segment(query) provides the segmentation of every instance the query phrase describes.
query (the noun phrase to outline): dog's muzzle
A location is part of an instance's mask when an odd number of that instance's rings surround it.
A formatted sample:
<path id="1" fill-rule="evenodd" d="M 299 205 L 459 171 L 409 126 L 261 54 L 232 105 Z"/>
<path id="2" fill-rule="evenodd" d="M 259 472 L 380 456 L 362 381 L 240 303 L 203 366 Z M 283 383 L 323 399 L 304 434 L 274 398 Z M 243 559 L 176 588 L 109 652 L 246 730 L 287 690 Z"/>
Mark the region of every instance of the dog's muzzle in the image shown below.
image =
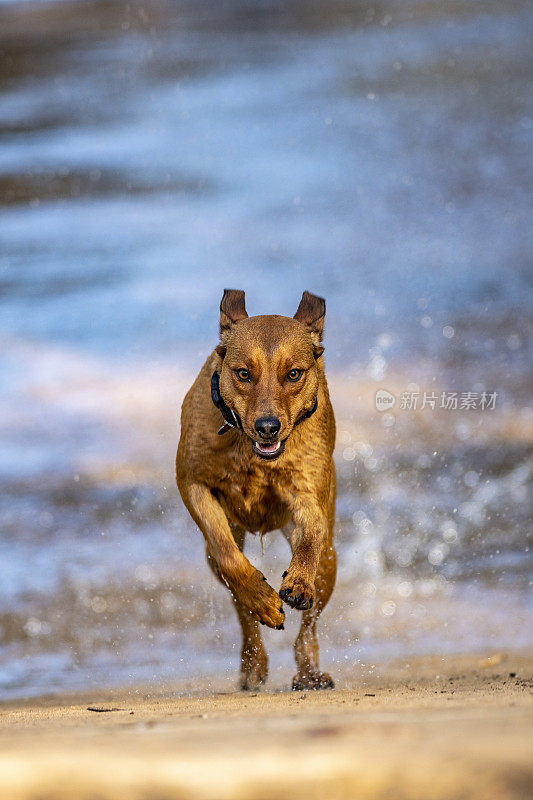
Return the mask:
<path id="1" fill-rule="evenodd" d="M 263 458 L 270 459 L 277 458 L 283 452 L 284 446 L 284 442 L 277 438 L 281 428 L 281 421 L 276 417 L 259 417 L 254 424 L 254 428 L 259 438 L 256 440 L 252 440 L 252 446 L 254 453 Z"/>
<path id="2" fill-rule="evenodd" d="M 220 393 L 220 374 L 215 370 L 211 379 L 211 397 L 214 404 L 221 412 L 224 420 L 223 424 L 218 431 L 218 435 L 222 435 L 232 429 L 243 430 L 242 423 L 239 416 L 225 402 Z M 277 458 L 283 453 L 286 440 L 274 439 L 258 441 L 252 439 L 252 449 L 255 454 L 264 459 L 271 460 Z M 312 406 L 301 414 L 294 423 L 293 428 L 314 414 L 318 405 L 318 398 L 316 398 Z"/>

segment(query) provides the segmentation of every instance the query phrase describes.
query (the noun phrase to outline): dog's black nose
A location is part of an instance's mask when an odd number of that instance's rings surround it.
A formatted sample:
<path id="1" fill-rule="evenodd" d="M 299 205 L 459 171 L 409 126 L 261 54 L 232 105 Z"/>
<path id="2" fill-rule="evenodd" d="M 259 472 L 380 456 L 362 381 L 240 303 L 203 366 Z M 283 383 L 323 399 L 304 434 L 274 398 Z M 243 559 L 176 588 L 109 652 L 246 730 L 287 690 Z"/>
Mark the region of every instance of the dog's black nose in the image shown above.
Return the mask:
<path id="1" fill-rule="evenodd" d="M 255 423 L 255 429 L 261 438 L 267 439 L 274 438 L 279 433 L 281 426 L 280 420 L 274 417 L 264 417 L 258 419 Z"/>

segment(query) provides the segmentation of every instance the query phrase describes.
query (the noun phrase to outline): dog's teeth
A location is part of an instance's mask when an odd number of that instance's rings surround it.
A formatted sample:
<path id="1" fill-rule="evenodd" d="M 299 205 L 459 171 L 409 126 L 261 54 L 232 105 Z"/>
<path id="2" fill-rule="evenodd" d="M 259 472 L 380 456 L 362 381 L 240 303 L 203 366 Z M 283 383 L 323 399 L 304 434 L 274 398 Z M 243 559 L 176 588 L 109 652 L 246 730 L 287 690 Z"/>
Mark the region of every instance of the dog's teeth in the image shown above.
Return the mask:
<path id="1" fill-rule="evenodd" d="M 277 442 L 273 443 L 255 442 L 256 447 L 261 451 L 267 453 L 272 454 L 278 451 L 281 446 L 281 442 Z"/>

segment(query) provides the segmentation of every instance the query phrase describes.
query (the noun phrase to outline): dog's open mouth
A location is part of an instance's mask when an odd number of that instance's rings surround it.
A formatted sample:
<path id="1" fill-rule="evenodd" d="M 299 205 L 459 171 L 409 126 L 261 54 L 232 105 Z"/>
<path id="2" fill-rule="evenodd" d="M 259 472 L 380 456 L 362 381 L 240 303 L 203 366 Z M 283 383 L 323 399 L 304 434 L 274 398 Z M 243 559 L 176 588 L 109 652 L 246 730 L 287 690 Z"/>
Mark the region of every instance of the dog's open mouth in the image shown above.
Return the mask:
<path id="1" fill-rule="evenodd" d="M 255 454 L 265 459 L 274 459 L 280 456 L 284 449 L 285 442 L 281 440 L 274 441 L 252 441 L 252 448 Z"/>

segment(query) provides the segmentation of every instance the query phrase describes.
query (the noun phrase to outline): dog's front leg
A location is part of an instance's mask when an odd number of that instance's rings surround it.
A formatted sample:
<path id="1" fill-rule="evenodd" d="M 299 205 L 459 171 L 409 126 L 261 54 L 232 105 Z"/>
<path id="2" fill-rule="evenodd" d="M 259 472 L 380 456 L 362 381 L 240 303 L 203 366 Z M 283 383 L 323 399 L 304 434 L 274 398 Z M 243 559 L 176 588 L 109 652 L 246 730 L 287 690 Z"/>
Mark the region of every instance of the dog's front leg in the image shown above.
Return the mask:
<path id="1" fill-rule="evenodd" d="M 220 504 L 206 485 L 193 482 L 184 482 L 179 487 L 183 500 L 189 512 L 205 537 L 209 557 L 215 561 L 218 574 L 238 601 L 251 611 L 257 620 L 272 628 L 283 629 L 284 615 L 283 608 L 278 595 L 268 583 L 262 573 L 253 567 L 238 547 L 231 532 L 227 518 Z"/>
<path id="2" fill-rule="evenodd" d="M 279 595 L 289 605 L 300 610 L 311 609 L 315 596 L 315 580 L 322 547 L 328 536 L 328 523 L 327 516 L 312 497 L 297 499 L 293 509 L 293 516 L 294 528 L 291 539 L 291 545 L 293 554 L 289 569 L 284 573 Z"/>

